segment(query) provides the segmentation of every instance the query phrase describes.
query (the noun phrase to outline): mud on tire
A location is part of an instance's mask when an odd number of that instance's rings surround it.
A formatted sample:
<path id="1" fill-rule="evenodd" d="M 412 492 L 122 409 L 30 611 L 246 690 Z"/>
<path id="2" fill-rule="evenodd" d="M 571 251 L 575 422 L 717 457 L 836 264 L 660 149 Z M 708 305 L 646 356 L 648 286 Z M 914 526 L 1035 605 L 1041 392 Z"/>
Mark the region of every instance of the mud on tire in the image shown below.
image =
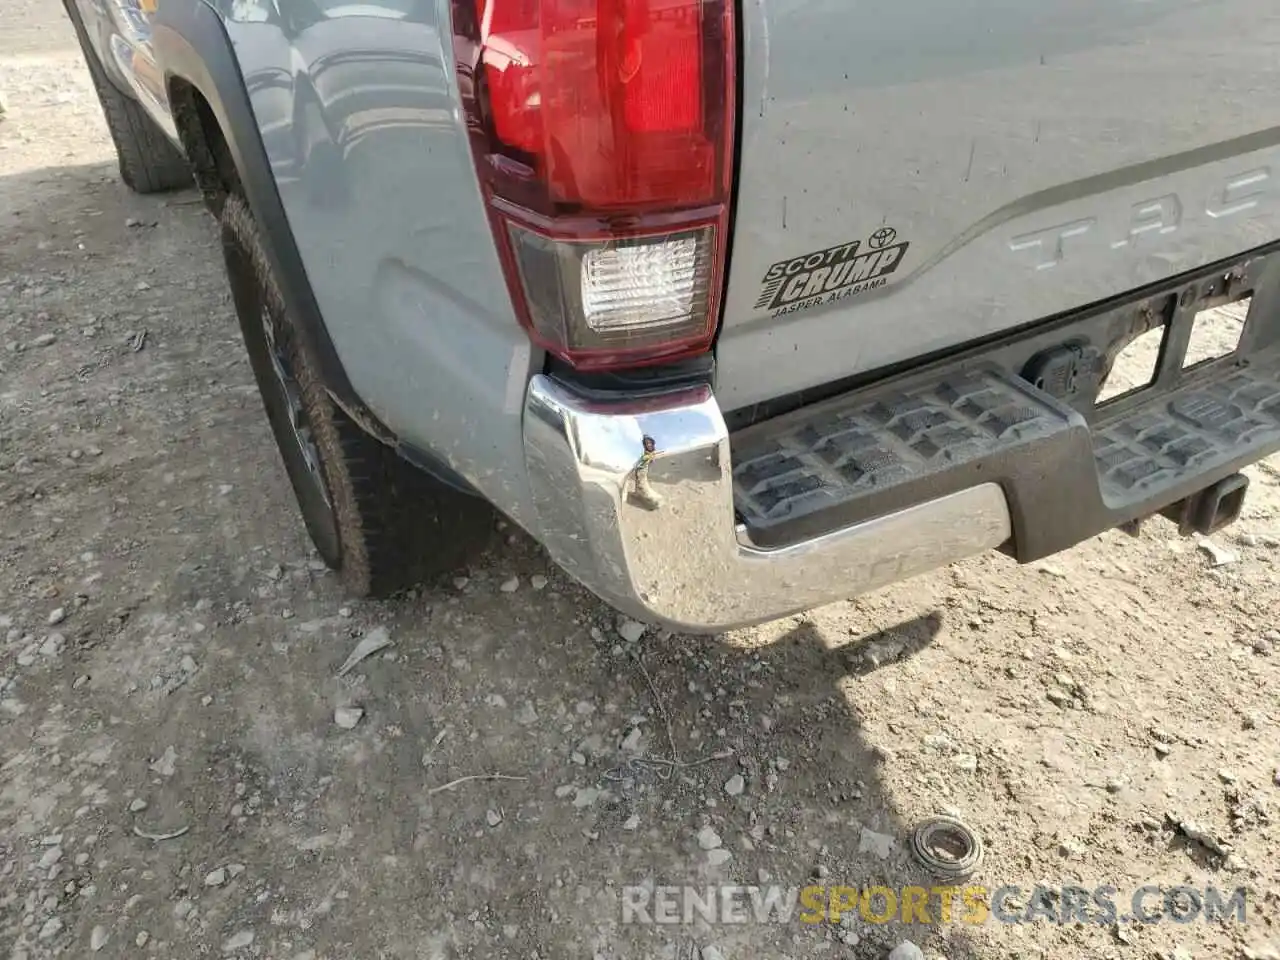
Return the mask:
<path id="1" fill-rule="evenodd" d="M 243 197 L 230 195 L 221 214 L 222 241 L 230 284 L 246 345 L 272 429 L 312 539 L 327 564 L 340 572 L 346 588 L 359 596 L 382 596 L 428 577 L 457 569 L 487 545 L 494 530 L 494 513 L 489 504 L 448 487 L 402 459 L 396 452 L 364 431 L 329 396 L 272 272 L 257 225 Z M 282 365 L 296 382 L 301 411 L 292 417 L 277 378 Z M 298 417 L 305 420 L 310 444 L 300 444 L 296 427 Z M 320 470 L 311 467 L 304 446 L 311 450 Z"/>

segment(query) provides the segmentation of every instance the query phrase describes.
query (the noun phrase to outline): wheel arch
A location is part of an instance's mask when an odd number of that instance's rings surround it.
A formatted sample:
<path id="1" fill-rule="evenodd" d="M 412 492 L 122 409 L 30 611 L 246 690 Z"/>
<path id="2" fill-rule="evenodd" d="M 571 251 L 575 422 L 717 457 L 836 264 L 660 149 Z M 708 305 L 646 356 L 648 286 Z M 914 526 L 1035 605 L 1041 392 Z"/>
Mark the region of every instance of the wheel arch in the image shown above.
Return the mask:
<path id="1" fill-rule="evenodd" d="M 270 262 L 288 306 L 298 318 L 306 345 L 317 362 L 326 390 L 348 415 L 379 440 L 394 445 L 397 438 L 358 397 L 342 366 L 316 300 L 282 202 L 232 43 L 218 14 L 205 3 L 161 3 L 153 24 L 153 44 L 157 61 L 165 72 L 167 90 L 183 147 L 194 168 L 198 184 L 211 211 L 217 215 L 230 190 L 241 192 L 261 229 Z"/>
<path id="2" fill-rule="evenodd" d="M 183 150 L 191 164 L 196 184 L 202 194 L 206 207 L 215 218 L 220 217 L 227 197 L 234 192 L 243 192 L 238 171 L 221 127 L 204 95 L 187 79 L 170 75 L 166 85 L 170 105 Z"/>

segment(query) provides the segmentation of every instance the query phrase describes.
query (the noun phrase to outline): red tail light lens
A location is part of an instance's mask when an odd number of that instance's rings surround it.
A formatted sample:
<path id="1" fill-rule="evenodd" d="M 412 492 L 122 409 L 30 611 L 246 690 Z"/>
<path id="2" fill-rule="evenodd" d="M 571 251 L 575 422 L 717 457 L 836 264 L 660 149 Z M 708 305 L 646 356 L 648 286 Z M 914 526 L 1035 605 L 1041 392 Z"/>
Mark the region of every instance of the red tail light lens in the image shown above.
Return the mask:
<path id="1" fill-rule="evenodd" d="M 732 169 L 734 48 L 732 0 L 454 0 L 453 19 L 458 72 L 477 166 L 516 308 L 536 341 L 581 369 L 655 362 L 708 349 L 717 323 Z"/>

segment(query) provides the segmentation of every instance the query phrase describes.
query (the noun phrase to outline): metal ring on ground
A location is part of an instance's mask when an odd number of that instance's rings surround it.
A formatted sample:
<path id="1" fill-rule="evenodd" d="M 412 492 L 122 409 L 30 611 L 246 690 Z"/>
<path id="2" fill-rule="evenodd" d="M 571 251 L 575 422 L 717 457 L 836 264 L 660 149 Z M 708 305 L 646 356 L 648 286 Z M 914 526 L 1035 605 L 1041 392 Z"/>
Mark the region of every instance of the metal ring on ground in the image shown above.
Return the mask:
<path id="1" fill-rule="evenodd" d="M 968 827 L 956 818 L 940 816 L 932 818 L 919 825 L 913 833 L 911 843 L 912 852 L 919 862 L 937 877 L 945 879 L 962 879 L 974 873 L 982 864 L 984 851 L 981 839 Z"/>

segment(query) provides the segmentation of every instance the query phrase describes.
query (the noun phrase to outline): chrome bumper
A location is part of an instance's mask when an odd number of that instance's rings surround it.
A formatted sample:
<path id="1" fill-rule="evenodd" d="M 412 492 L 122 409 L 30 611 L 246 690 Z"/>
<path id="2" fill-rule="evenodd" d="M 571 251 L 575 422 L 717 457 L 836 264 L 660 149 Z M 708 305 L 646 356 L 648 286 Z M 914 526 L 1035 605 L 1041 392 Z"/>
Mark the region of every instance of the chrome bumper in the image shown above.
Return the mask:
<path id="1" fill-rule="evenodd" d="M 524 411 L 525 456 L 536 508 L 539 536 L 553 559 L 588 588 L 627 614 L 688 632 L 714 632 L 757 623 L 873 590 L 1002 544 L 1011 537 L 1011 521 L 1004 493 L 998 484 L 986 483 L 777 550 L 753 547 L 745 529 L 736 524 L 728 430 L 709 386 L 632 400 L 605 403 L 580 396 L 550 378 L 538 374 L 529 384 Z M 645 438 L 653 438 L 653 458 L 644 460 Z"/>

